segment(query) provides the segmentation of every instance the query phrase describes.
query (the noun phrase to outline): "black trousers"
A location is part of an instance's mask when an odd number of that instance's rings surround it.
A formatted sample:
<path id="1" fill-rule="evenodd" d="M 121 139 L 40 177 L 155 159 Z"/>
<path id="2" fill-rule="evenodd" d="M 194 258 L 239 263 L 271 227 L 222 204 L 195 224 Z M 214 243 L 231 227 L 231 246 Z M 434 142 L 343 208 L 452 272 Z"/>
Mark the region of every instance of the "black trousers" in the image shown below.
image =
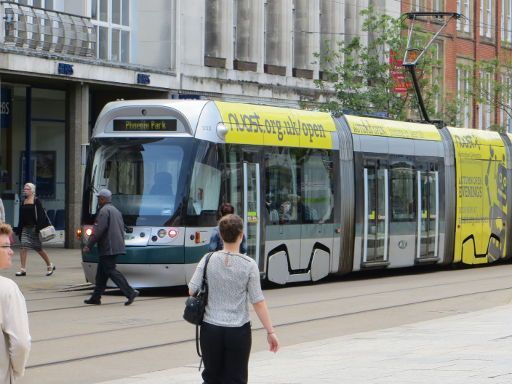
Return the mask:
<path id="1" fill-rule="evenodd" d="M 249 322 L 240 327 L 223 327 L 205 323 L 201 324 L 201 334 L 200 341 L 204 364 L 204 368 L 202 375 L 205 384 L 246 384 L 248 380 L 248 365 L 252 339 L 250 323 Z"/>
<path id="2" fill-rule="evenodd" d="M 95 298 L 101 298 L 106 288 L 107 282 L 109 278 L 116 284 L 127 298 L 133 297 L 134 289 L 129 284 L 124 276 L 116 268 L 116 260 L 118 255 L 101 255 L 99 258 L 95 281 L 95 288 L 92 297 Z"/>

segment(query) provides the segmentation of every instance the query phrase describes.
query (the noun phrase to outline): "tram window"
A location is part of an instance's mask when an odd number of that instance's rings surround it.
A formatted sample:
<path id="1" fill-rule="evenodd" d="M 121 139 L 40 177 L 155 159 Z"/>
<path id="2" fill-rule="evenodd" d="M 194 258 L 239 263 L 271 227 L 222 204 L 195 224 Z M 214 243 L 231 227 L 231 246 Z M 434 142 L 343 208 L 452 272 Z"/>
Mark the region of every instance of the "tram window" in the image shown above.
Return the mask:
<path id="1" fill-rule="evenodd" d="M 159 139 L 155 140 L 106 140 L 96 148 L 93 166 L 94 170 L 91 181 L 91 192 L 97 191 L 102 188 L 109 188 L 112 192 L 112 201 L 120 210 L 127 225 L 164 225 L 172 216 L 176 217 L 177 201 L 183 201 L 182 190 L 180 183 L 183 172 L 183 162 L 186 151 L 189 147 L 185 141 L 179 142 Z M 91 193 L 89 213 L 94 215 L 97 210 L 97 197 Z"/>
<path id="2" fill-rule="evenodd" d="M 296 155 L 291 148 L 269 148 L 265 155 L 266 189 L 265 194 L 266 202 L 266 206 L 271 224 L 289 224 L 298 222 L 298 204 L 300 198 L 298 184 L 298 171 Z"/>
<path id="3" fill-rule="evenodd" d="M 392 166 L 391 171 L 391 203 L 392 221 L 413 221 L 416 216 L 416 207 L 415 203 L 416 189 L 414 168 L 409 164 L 403 163 L 399 163 Z"/>
<path id="4" fill-rule="evenodd" d="M 217 212 L 219 204 L 221 177 L 221 172 L 218 168 L 218 158 L 215 146 L 211 146 L 205 144 L 203 148 L 199 150 L 196 160 L 194 164 L 187 207 L 187 215 L 192 216 L 199 216 L 203 211 L 212 212 Z"/>
<path id="5" fill-rule="evenodd" d="M 236 214 L 243 215 L 243 160 L 240 146 L 236 145 L 226 145 L 223 149 L 222 154 L 223 158 L 222 187 L 223 193 L 221 202 L 229 202 L 234 208 Z"/>
<path id="6" fill-rule="evenodd" d="M 334 200 L 333 195 L 334 176 L 333 175 L 333 163 L 331 154 L 327 151 L 317 150 L 309 150 L 303 157 L 301 185 L 302 183 L 303 188 L 301 195 L 301 208 L 303 223 L 319 223 L 330 222 L 332 218 Z"/>

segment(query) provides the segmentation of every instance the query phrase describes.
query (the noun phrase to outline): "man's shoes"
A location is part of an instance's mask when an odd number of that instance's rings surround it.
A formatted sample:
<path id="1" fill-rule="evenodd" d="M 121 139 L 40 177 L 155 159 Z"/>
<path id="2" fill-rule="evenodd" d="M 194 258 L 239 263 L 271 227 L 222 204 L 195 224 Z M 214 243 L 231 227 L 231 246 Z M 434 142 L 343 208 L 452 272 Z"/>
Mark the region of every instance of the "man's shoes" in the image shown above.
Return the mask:
<path id="1" fill-rule="evenodd" d="M 21 271 L 16 272 L 15 275 L 18 276 L 26 276 L 26 270 L 22 269 L 19 270 Z"/>
<path id="2" fill-rule="evenodd" d="M 95 298 L 91 297 L 91 298 L 84 300 L 85 305 L 86 304 L 93 305 L 101 305 L 101 300 L 99 298 Z"/>
<path id="3" fill-rule="evenodd" d="M 128 306 L 128 305 L 132 304 L 136 297 L 139 296 L 140 292 L 138 290 L 134 290 L 133 294 L 131 295 L 125 303 L 124 305 Z"/>

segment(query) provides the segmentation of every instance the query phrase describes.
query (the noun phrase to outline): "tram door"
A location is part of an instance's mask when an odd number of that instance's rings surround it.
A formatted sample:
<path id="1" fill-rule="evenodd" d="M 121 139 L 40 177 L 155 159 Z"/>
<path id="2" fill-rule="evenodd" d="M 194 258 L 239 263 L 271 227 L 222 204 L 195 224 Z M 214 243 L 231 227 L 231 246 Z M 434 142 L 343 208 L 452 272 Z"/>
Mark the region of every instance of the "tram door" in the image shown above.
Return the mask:
<path id="1" fill-rule="evenodd" d="M 244 233 L 246 237 L 248 249 L 247 254 L 256 260 L 261 271 L 262 267 L 260 258 L 261 230 L 260 203 L 260 166 L 259 161 L 260 153 L 243 149 L 239 146 L 228 146 L 225 156 L 225 169 L 223 173 L 223 177 L 224 193 L 223 200 L 232 204 L 235 209 L 235 213 L 239 215 L 244 221 Z"/>
<path id="2" fill-rule="evenodd" d="M 418 204 L 417 243 L 416 256 L 418 260 L 432 259 L 438 258 L 439 219 L 439 186 L 438 173 L 432 165 L 430 170 L 417 172 L 418 189 Z"/>
<path id="3" fill-rule="evenodd" d="M 260 167 L 258 163 L 253 163 L 245 161 L 243 163 L 243 211 L 244 231 L 247 241 L 248 255 L 254 258 L 257 264 L 259 265 L 259 255 L 261 234 L 260 195 Z"/>
<path id="4" fill-rule="evenodd" d="M 389 216 L 388 198 L 389 194 L 388 177 L 388 169 L 380 167 L 378 162 L 366 162 L 364 170 L 364 218 L 363 259 L 363 264 L 382 263 L 386 263 L 388 259 Z"/>

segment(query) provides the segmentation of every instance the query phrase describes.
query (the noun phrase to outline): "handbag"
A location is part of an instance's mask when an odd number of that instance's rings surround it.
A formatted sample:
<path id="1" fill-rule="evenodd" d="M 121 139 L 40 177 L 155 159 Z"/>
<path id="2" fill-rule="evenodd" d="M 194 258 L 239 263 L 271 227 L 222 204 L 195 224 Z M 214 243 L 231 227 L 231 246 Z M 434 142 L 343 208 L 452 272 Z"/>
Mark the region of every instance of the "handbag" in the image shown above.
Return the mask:
<path id="1" fill-rule="evenodd" d="M 56 231 L 53 225 L 50 225 L 46 227 L 41 229 L 40 228 L 39 234 L 41 241 L 45 242 L 55 238 L 56 234 Z"/>
<path id="2" fill-rule="evenodd" d="M 39 230 L 39 236 L 41 241 L 44 242 L 48 241 L 56 237 L 56 231 L 53 225 L 52 225 L 45 209 L 43 207 L 43 211 L 45 214 L 47 219 L 47 223 L 49 223 L 49 225 Z M 35 212 L 36 224 L 38 219 L 37 214 L 37 208 L 35 204 L 34 203 Z"/>
<path id="3" fill-rule="evenodd" d="M 210 253 L 206 257 L 201 286 L 199 290 L 192 296 L 188 297 L 185 303 L 185 307 L 183 315 L 183 318 L 190 323 L 198 326 L 202 324 L 203 319 L 205 310 L 207 303 L 208 291 L 208 287 L 206 275 L 207 266 L 212 253 Z"/>

